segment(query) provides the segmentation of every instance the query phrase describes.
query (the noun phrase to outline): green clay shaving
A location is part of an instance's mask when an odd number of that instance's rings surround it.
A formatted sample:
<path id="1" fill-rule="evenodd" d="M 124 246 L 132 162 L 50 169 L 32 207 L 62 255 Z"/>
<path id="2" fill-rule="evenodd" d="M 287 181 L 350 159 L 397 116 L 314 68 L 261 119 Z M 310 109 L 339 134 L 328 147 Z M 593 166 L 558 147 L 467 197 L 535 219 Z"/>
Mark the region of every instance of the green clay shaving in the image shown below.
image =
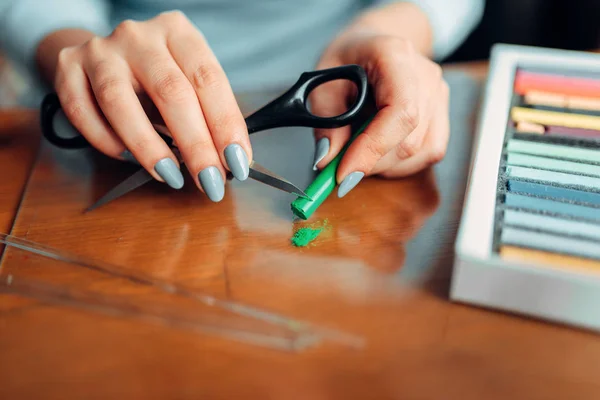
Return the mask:
<path id="1" fill-rule="evenodd" d="M 297 230 L 291 239 L 292 246 L 300 247 L 306 247 L 318 237 L 324 230 L 329 229 L 329 223 L 328 219 L 326 219 L 319 223 L 314 223 L 307 226 L 302 227 Z"/>
<path id="2" fill-rule="evenodd" d="M 298 229 L 294 235 L 291 240 L 293 245 L 297 247 L 305 247 L 314 240 L 320 235 L 324 228 L 319 228 L 315 229 L 308 227 Z"/>

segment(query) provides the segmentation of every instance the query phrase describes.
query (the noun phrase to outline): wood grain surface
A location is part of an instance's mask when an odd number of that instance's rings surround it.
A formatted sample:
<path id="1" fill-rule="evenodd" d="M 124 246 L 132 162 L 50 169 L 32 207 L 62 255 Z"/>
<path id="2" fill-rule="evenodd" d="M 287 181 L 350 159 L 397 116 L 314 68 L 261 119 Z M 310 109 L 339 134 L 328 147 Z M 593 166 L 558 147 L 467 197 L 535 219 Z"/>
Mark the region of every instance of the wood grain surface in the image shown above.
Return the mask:
<path id="1" fill-rule="evenodd" d="M 485 64 L 446 68 L 452 95 L 451 108 L 452 135 L 447 156 L 437 167 L 403 180 L 366 179 L 343 200 L 331 196 L 308 222 L 294 222 L 288 205 L 294 198 L 255 182 L 228 182 L 224 201 L 213 205 L 187 181 L 184 189 L 177 192 L 156 181 L 94 212 L 82 215 L 82 209 L 137 169 L 87 151 L 61 151 L 44 144 L 34 165 L 11 234 L 68 252 L 109 263 L 134 276 L 166 282 L 357 335 L 365 340 L 364 348 L 352 348 L 331 341 L 299 353 L 267 349 L 206 334 L 71 305 L 59 304 L 57 298 L 41 298 L 33 292 L 0 296 L 0 399 L 109 398 L 146 399 L 507 399 L 597 399 L 599 395 L 600 335 L 506 314 L 450 303 L 448 297 L 454 245 L 468 173 L 474 125 Z M 147 309 L 164 297 L 166 303 L 193 313 L 188 304 L 174 302 L 145 283 L 8 248 L 3 254 L 1 278 L 38 283 L 73 294 L 78 291 L 128 302 Z M 313 142 L 310 130 L 290 128 L 259 133 L 251 137 L 256 160 L 301 186 L 310 182 Z M 18 201 L 34 144 L 1 154 L 0 163 L 8 178 L 2 180 L 2 223 L 5 230 Z M 305 224 L 325 224 L 329 226 L 310 248 L 294 248 L 289 241 L 296 227 Z M 17 135 L 37 129 L 29 114 L 3 113 L 3 131 Z M 238 97 L 244 111 L 250 111 L 273 97 L 273 93 L 255 93 Z M 22 162 L 16 163 L 11 155 L 24 154 Z"/>

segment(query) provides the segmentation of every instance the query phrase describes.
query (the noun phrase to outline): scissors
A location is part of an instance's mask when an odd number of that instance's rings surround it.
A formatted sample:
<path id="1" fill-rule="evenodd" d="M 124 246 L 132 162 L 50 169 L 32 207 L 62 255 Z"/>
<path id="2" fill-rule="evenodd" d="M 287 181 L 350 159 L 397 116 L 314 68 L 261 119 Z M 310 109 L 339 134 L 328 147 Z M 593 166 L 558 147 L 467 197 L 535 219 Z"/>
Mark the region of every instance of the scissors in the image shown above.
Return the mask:
<path id="1" fill-rule="evenodd" d="M 284 93 L 252 114 L 245 118 L 248 134 L 280 127 L 307 127 L 327 129 L 337 128 L 351 124 L 358 118 L 367 98 L 368 86 L 366 73 L 360 65 L 345 65 L 332 68 L 302 73 L 297 82 Z M 357 86 L 357 95 L 353 105 L 344 113 L 331 117 L 316 116 L 309 111 L 307 104 L 309 94 L 319 85 L 335 80 L 349 80 Z M 55 146 L 67 149 L 79 149 L 92 146 L 82 134 L 72 137 L 61 137 L 54 129 L 54 118 L 61 107 L 57 93 L 50 93 L 44 99 L 41 106 L 41 126 L 44 137 Z M 116 186 L 84 211 L 88 212 L 112 201 L 130 192 L 154 179 L 148 171 L 142 168 Z M 249 178 L 286 192 L 310 199 L 302 190 L 284 178 L 270 171 L 253 160 L 249 169 Z M 172 138 L 165 129 L 155 124 L 154 128 L 175 154 L 179 154 Z"/>

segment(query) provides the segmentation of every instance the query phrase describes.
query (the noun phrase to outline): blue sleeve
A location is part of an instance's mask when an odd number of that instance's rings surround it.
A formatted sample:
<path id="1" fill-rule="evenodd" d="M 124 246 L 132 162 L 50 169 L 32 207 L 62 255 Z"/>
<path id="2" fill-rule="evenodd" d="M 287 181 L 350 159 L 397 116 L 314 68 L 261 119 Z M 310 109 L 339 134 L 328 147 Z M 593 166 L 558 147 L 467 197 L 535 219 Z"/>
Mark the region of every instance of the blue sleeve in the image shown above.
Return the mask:
<path id="1" fill-rule="evenodd" d="M 474 29 L 480 21 L 483 14 L 485 0 L 402 0 L 405 2 L 412 3 L 420 7 L 428 17 L 433 31 L 433 58 L 437 60 L 441 60 L 456 50 Z M 401 0 L 376 0 L 376 3 L 383 4 L 387 4 Z"/>
<path id="2" fill-rule="evenodd" d="M 35 54 L 39 43 L 45 36 L 54 31 L 63 28 L 79 28 L 86 29 L 101 35 L 106 35 L 110 33 L 109 18 L 109 10 L 110 2 L 106 0 L 0 0 L 0 46 L 5 54 L 16 63 L 34 74 L 36 70 L 35 61 Z"/>

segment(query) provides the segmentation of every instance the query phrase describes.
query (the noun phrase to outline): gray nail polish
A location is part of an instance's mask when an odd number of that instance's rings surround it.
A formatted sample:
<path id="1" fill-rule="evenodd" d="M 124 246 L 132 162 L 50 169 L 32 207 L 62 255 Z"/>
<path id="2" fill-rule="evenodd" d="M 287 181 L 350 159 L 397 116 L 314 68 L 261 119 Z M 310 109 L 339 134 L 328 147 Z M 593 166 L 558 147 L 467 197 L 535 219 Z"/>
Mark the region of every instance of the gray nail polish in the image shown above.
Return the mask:
<path id="1" fill-rule="evenodd" d="M 126 150 L 121 153 L 121 158 L 122 158 L 126 161 L 132 163 L 140 165 L 139 164 L 139 162 L 137 160 L 129 150 Z"/>
<path id="2" fill-rule="evenodd" d="M 171 187 L 175 189 L 181 189 L 184 184 L 184 180 L 183 176 L 181 172 L 174 161 L 170 158 L 164 158 L 157 162 L 154 167 L 155 170 L 166 183 Z"/>
<path id="3" fill-rule="evenodd" d="M 351 190 L 362 180 L 365 174 L 362 172 L 353 172 L 346 177 L 341 183 L 338 189 L 338 197 L 341 198 L 345 196 Z"/>
<path id="4" fill-rule="evenodd" d="M 321 138 L 317 143 L 315 151 L 313 170 L 317 171 L 317 164 L 328 154 L 330 147 L 330 142 L 329 138 Z"/>
<path id="5" fill-rule="evenodd" d="M 249 175 L 249 165 L 248 158 L 245 152 L 242 147 L 238 144 L 231 144 L 225 148 L 224 154 L 227 164 L 232 173 L 237 180 L 243 181 L 247 179 Z"/>
<path id="6" fill-rule="evenodd" d="M 218 202 L 222 200 L 224 196 L 224 184 L 223 179 L 219 170 L 215 166 L 210 166 L 201 171 L 198 176 L 201 185 L 208 198 L 214 202 Z"/>

